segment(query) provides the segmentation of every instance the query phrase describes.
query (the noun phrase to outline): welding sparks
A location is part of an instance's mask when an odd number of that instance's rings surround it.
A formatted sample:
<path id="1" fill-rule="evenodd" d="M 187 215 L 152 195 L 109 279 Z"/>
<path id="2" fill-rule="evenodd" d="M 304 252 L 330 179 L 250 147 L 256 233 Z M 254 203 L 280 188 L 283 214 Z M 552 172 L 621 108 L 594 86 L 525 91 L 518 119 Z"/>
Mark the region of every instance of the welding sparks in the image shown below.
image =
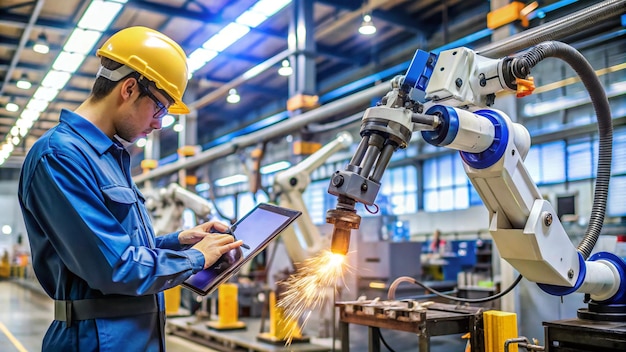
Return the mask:
<path id="1" fill-rule="evenodd" d="M 337 284 L 345 282 L 344 277 L 345 271 L 349 270 L 346 260 L 346 256 L 328 251 L 323 251 L 317 256 L 306 260 L 300 264 L 296 272 L 283 282 L 286 288 L 280 297 L 277 307 L 284 308 L 284 316 L 287 320 L 294 321 L 298 321 L 302 318 L 302 326 L 304 326 L 311 316 L 311 311 L 322 307 L 327 300 L 332 299 L 332 293 L 336 292 Z M 290 343 L 295 332 L 295 330 L 289 333 L 287 344 Z"/>

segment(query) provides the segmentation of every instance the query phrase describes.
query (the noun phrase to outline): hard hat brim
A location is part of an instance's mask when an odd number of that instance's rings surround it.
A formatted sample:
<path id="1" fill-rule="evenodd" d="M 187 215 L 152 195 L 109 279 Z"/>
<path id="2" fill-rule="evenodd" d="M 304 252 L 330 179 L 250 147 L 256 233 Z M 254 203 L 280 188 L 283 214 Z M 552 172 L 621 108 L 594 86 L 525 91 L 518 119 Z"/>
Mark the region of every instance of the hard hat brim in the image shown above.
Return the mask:
<path id="1" fill-rule="evenodd" d="M 187 114 L 191 111 L 190 110 L 183 102 L 175 102 L 175 103 L 171 105 L 168 109 L 168 113 L 173 114 Z"/>

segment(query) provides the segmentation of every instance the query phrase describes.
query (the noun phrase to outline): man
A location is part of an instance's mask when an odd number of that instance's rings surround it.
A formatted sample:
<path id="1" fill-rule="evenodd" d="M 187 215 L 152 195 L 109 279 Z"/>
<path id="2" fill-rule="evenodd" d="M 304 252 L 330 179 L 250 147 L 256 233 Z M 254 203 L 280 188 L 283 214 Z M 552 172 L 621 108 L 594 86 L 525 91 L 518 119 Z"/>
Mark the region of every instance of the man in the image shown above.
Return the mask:
<path id="1" fill-rule="evenodd" d="M 55 301 L 55 317 L 43 340 L 43 351 L 164 351 L 164 303 L 162 291 L 180 284 L 191 275 L 214 263 L 223 254 L 240 246 L 241 242 L 226 234 L 227 225 L 217 222 L 210 222 L 188 230 L 158 237 L 154 236 L 143 197 L 131 179 L 129 155 L 117 138 L 132 142 L 161 127 L 161 118 L 167 113 L 188 113 L 188 109 L 181 100 L 187 83 L 186 57 L 180 46 L 167 36 L 145 27 L 132 27 L 120 31 L 109 38 L 96 53 L 101 59 L 101 66 L 89 98 L 74 111 L 62 110 L 59 124 L 37 141 L 27 156 L 22 169 L 18 194 L 31 246 L 34 271 L 43 288 Z"/>

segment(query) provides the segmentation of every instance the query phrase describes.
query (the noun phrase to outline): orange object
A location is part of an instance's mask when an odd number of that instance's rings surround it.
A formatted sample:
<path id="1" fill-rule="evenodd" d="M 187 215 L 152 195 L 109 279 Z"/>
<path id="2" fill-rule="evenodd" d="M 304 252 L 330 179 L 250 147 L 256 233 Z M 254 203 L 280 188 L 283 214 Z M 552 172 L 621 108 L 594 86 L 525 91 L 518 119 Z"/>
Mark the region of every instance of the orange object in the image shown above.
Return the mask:
<path id="1" fill-rule="evenodd" d="M 503 26 L 513 22 L 517 20 L 520 20 L 523 27 L 528 27 L 529 23 L 528 18 L 521 12 L 526 6 L 523 2 L 514 1 L 509 4 L 493 11 L 489 12 L 487 16 L 487 27 L 490 29 L 495 29 Z"/>
<path id="2" fill-rule="evenodd" d="M 526 79 L 522 79 L 518 78 L 516 79 L 517 89 L 516 96 L 519 98 L 532 94 L 535 88 L 534 79 L 533 77 L 529 77 Z"/>
<path id="3" fill-rule="evenodd" d="M 298 94 L 288 99 L 287 104 L 287 111 L 294 111 L 300 109 L 311 109 L 319 106 L 318 100 L 318 96 L 313 96 L 301 94 Z"/>
<path id="4" fill-rule="evenodd" d="M 197 148 L 196 146 L 188 145 L 187 146 L 183 146 L 178 149 L 178 154 L 181 156 L 189 157 L 190 156 L 194 156 L 196 153 Z"/>
<path id="5" fill-rule="evenodd" d="M 155 169 L 158 165 L 158 161 L 153 159 L 146 159 L 141 161 L 141 168 L 146 172 L 150 170 Z"/>

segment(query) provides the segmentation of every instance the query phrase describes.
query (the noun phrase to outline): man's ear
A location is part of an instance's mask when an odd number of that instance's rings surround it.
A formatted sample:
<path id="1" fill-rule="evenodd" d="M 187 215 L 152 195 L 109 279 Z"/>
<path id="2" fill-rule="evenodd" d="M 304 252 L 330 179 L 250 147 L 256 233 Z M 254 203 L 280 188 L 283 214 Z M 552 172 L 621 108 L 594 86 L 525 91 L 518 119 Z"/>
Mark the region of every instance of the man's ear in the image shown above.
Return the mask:
<path id="1" fill-rule="evenodd" d="M 132 78 L 127 78 L 123 80 L 123 82 L 119 85 L 121 85 L 120 90 L 121 97 L 125 100 L 126 100 L 130 99 L 137 84 L 138 84 L 136 79 L 131 77 Z"/>

